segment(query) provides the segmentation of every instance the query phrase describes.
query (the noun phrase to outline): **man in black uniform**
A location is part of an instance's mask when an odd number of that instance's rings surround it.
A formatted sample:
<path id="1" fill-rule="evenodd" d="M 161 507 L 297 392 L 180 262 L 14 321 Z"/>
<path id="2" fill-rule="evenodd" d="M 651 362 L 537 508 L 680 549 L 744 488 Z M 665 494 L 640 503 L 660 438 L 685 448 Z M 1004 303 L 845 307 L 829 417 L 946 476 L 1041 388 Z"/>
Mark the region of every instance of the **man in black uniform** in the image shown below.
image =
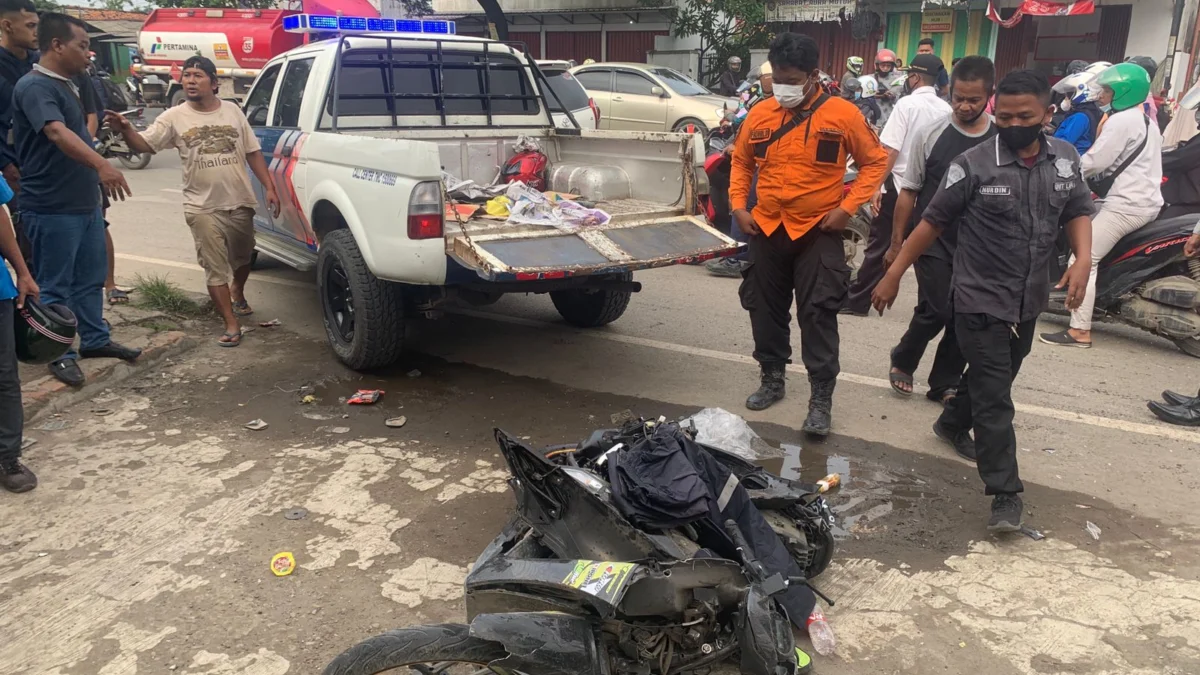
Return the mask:
<path id="1" fill-rule="evenodd" d="M 953 112 L 917 129 L 912 138 L 905 174 L 898 180 L 901 191 L 894 210 L 892 245 L 884 257 L 885 269 L 896 259 L 905 238 L 920 221 L 922 212 L 936 193 L 949 164 L 961 153 L 995 136 L 995 127 L 984 111 L 994 91 L 994 65 L 984 56 L 969 56 L 959 60 L 953 71 L 950 87 Z M 949 294 L 956 238 L 951 227 L 915 263 L 918 291 L 918 302 L 906 333 L 891 353 L 890 383 L 895 391 L 906 396 L 913 392 L 913 375 L 930 341 L 944 330 L 929 377 L 928 399 L 942 403 L 954 394 L 966 363 L 959 349 L 949 317 Z"/>
<path id="2" fill-rule="evenodd" d="M 1065 227 L 1076 259 L 1057 285 L 1068 287 L 1066 303 L 1069 308 L 1080 306 L 1091 267 L 1078 261 L 1091 259 L 1091 217 L 1096 210 L 1080 170 L 1080 159 L 1074 147 L 1059 139 L 1045 137 L 1041 129 L 1051 116 L 1050 87 L 1045 75 L 1032 69 L 1011 72 L 999 84 L 995 107 L 998 136 L 965 152 L 950 164 L 938 191 L 873 295 L 873 305 L 880 313 L 894 303 L 903 273 L 931 246 L 941 232 L 954 228 L 958 236 L 950 298 L 958 343 L 969 364 L 957 391 L 935 425 L 936 434 L 964 443 L 973 428 L 978 467 L 988 495 L 994 496 L 988 530 L 1010 532 L 1020 529 L 1023 507 L 1019 494 L 1024 490 L 1018 472 L 1011 386 L 1032 344 L 1036 319 L 1048 304 L 1050 263 L 1059 229 Z"/>

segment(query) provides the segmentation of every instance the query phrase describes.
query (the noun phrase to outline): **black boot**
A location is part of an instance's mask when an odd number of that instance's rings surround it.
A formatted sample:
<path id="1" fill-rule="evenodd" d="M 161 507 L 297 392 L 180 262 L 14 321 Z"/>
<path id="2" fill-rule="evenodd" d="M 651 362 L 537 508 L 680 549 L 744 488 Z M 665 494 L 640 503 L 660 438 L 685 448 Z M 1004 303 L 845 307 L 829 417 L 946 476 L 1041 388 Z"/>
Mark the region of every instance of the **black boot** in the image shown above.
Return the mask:
<path id="1" fill-rule="evenodd" d="M 820 436 L 827 436 L 830 432 L 831 420 L 832 397 L 837 379 L 818 381 L 810 377 L 809 381 L 811 390 L 808 415 L 802 428 L 805 433 Z"/>
<path id="2" fill-rule="evenodd" d="M 783 398 L 785 394 L 785 364 L 761 364 L 761 383 L 759 388 L 748 397 L 745 404 L 748 409 L 758 411 L 766 409 Z"/>

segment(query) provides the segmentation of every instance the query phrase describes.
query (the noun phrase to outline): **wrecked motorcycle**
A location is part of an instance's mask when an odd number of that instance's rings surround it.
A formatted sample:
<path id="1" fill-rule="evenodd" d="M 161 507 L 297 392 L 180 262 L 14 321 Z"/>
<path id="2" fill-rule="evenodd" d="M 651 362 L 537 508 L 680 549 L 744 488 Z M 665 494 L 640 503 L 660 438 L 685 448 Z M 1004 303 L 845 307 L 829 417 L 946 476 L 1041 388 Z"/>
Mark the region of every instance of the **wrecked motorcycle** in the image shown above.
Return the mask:
<path id="1" fill-rule="evenodd" d="M 815 592 L 807 580 L 824 570 L 832 556 L 831 513 L 815 486 L 781 479 L 735 456 L 697 443 L 679 425 L 634 421 L 619 430 L 598 431 L 584 443 L 535 451 L 499 429 L 495 435 L 512 475 L 509 482 L 517 502 L 517 512 L 476 561 L 464 583 L 468 624 L 440 624 L 398 629 L 368 639 L 346 650 L 326 667 L 325 675 L 365 675 L 406 668 L 425 674 L 451 672 L 455 668 L 548 675 L 671 675 L 705 668 L 737 655 L 741 673 L 752 675 L 790 675 L 808 670 L 808 657 L 795 647 L 789 617 L 800 626 L 808 615 L 790 616 L 797 591 Z M 725 485 L 745 489 L 737 515 L 718 508 L 722 521 L 706 517 L 664 531 L 635 527 L 617 506 L 609 470 L 621 462 L 622 452 L 655 437 L 683 444 L 690 458 L 725 477 Z M 787 571 L 766 556 L 761 527 L 745 532 L 750 504 L 762 506 L 762 518 L 782 536 L 768 543 L 787 550 Z M 720 501 L 730 502 L 726 487 Z"/>

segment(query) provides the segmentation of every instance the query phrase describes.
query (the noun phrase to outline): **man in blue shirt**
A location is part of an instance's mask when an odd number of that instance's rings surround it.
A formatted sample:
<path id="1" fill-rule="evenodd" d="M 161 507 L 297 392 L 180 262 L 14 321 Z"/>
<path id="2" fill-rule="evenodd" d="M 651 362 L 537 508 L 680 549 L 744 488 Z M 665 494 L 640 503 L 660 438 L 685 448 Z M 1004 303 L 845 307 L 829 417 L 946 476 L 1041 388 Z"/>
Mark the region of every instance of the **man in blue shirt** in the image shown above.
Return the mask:
<path id="1" fill-rule="evenodd" d="M 0 0 L 0 171 L 14 193 L 19 192 L 20 172 L 12 134 L 12 92 L 19 79 L 30 71 L 37 60 L 37 37 L 38 17 L 36 7 L 28 0 Z M 32 267 L 30 245 L 20 218 L 18 200 L 14 197 L 8 204 L 17 239 L 28 266 Z"/>
<path id="2" fill-rule="evenodd" d="M 85 71 L 89 63 L 89 41 L 84 22 L 62 14 L 49 13 L 42 15 L 38 31 L 40 59 L 13 89 L 13 132 L 21 173 L 21 213 L 33 250 L 34 271 L 45 301 L 67 305 L 79 323 L 80 353 L 71 351 L 48 367 L 57 378 L 73 387 L 83 385 L 85 378 L 76 358 L 118 358 L 133 362 L 141 352 L 112 342 L 103 318 L 103 285 L 108 272 L 100 190 L 104 189 L 113 200 L 122 200 L 131 192 L 121 173 L 92 149 L 84 108 L 71 78 Z"/>
<path id="3" fill-rule="evenodd" d="M 30 491 L 37 486 L 37 476 L 20 461 L 24 421 L 14 327 L 14 308 L 23 308 L 26 297 L 39 298 L 39 289 L 23 259 L 6 209 L 0 206 L 0 255 L 10 264 L 17 274 L 16 285 L 7 271 L 0 262 L 0 487 L 15 493 Z M 5 181 L 0 177 L 0 205 L 11 201 L 13 193 Z"/>

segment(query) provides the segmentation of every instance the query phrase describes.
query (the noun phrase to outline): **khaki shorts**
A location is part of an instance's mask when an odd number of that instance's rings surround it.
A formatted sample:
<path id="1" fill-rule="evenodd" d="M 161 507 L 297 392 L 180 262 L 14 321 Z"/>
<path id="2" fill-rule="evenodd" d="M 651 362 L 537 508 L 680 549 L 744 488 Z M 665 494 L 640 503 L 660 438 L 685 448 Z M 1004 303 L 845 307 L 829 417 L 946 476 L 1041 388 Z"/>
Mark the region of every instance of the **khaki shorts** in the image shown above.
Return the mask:
<path id="1" fill-rule="evenodd" d="M 232 210 L 185 214 L 185 220 L 191 230 L 196 247 L 199 265 L 205 270 L 207 286 L 229 285 L 233 280 L 233 271 L 250 264 L 255 245 L 255 237 L 253 224 L 254 208 L 240 207 Z"/>

